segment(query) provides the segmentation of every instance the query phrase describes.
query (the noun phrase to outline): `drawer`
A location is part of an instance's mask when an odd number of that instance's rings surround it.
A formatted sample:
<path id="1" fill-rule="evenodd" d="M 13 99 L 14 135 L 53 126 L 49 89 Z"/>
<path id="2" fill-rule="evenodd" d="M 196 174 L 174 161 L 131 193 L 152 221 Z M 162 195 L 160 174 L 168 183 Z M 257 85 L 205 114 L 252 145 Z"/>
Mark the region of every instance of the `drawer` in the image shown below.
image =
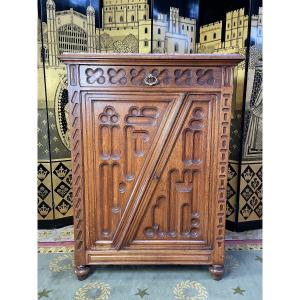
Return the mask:
<path id="1" fill-rule="evenodd" d="M 194 87 L 213 87 L 217 88 L 221 86 L 222 76 L 221 68 L 209 67 L 192 67 L 188 66 L 174 67 L 140 66 L 111 66 L 81 65 L 79 70 L 80 76 L 80 85 L 83 87 L 95 86 L 93 87 L 110 87 L 114 86 L 123 87 L 137 87 L 141 88 L 162 87 L 179 87 L 183 88 Z"/>

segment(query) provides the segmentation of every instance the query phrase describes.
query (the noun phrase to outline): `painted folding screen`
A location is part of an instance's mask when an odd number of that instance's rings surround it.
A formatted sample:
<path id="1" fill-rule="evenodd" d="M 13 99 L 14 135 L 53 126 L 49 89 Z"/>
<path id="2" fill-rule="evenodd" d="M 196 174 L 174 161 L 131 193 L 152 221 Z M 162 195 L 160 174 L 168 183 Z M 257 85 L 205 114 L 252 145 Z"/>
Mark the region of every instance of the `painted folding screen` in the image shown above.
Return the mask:
<path id="1" fill-rule="evenodd" d="M 71 183 L 72 179 L 71 170 L 71 155 L 70 150 L 68 97 L 67 86 L 66 68 L 58 59 L 58 55 L 64 52 L 99 52 L 99 0 L 39 0 L 38 5 L 38 78 L 39 94 L 38 109 L 39 113 L 38 118 L 38 217 L 39 228 L 51 228 L 71 224 L 73 220 L 72 197 Z"/>
<path id="2" fill-rule="evenodd" d="M 262 42 L 261 21 L 262 13 L 260 0 L 189 0 L 185 1 L 177 0 L 101 0 L 39 0 L 38 39 L 39 108 L 38 139 L 38 215 L 40 228 L 58 227 L 72 223 L 72 210 L 71 171 L 67 84 L 65 66 L 58 61 L 58 55 L 63 52 L 86 52 L 119 53 L 125 52 L 156 53 L 241 53 L 248 59 L 236 68 L 234 76 L 235 88 L 233 100 L 229 170 L 227 222 L 228 227 L 237 230 L 260 226 L 262 217 L 261 176 L 261 87 L 261 46 Z"/>

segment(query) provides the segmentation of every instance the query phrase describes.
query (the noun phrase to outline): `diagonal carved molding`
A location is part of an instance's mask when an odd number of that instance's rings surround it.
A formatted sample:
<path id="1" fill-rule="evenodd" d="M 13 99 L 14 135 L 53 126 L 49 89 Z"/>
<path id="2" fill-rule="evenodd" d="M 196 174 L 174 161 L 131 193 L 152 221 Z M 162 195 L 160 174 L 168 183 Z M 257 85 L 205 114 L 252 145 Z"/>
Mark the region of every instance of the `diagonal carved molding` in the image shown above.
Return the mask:
<path id="1" fill-rule="evenodd" d="M 135 231 L 136 221 L 140 215 L 141 206 L 148 205 L 144 201 L 141 203 L 144 193 L 147 194 L 149 183 L 153 183 L 152 178 L 152 172 L 158 159 L 166 155 L 161 154 L 165 143 L 171 131 L 174 131 L 174 123 L 178 124 L 176 128 L 179 130 L 180 126 L 176 118 L 182 102 L 186 102 L 184 99 L 185 94 L 181 94 L 172 100 L 172 104 L 167 109 L 161 124 L 161 128 L 165 127 L 163 132 L 161 129 L 156 136 L 148 153 L 152 153 L 151 158 L 143 167 L 133 189 L 122 217 L 116 230 L 112 241 L 113 247 L 119 250 L 128 240 L 128 235 Z M 161 172 L 157 169 L 158 174 Z"/>

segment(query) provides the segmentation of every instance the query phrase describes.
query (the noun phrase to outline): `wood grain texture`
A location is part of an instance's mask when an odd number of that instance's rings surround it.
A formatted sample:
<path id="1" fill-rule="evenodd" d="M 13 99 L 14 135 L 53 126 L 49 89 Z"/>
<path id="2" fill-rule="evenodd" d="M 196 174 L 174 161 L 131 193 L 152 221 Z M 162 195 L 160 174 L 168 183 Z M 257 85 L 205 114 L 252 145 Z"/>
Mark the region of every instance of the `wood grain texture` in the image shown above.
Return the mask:
<path id="1" fill-rule="evenodd" d="M 210 272 L 217 280 L 223 275 L 226 198 L 226 188 L 233 68 L 242 59 L 238 55 L 176 55 L 172 56 L 150 55 L 129 55 L 65 54 L 60 57 L 68 65 L 69 93 L 72 129 L 71 133 L 72 145 L 75 248 L 75 260 L 77 276 L 81 278 L 88 274 L 87 264 L 211 264 Z"/>

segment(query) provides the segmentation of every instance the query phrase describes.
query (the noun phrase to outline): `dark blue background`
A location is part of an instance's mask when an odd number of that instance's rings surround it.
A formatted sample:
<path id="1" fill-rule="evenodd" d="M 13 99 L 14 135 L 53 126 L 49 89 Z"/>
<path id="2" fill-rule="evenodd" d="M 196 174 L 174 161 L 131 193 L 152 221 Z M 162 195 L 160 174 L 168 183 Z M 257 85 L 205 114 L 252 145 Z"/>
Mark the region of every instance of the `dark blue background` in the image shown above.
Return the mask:
<path id="1" fill-rule="evenodd" d="M 199 37 L 199 27 L 206 24 L 217 21 L 222 20 L 224 25 L 226 18 L 226 12 L 245 7 L 245 14 L 249 14 L 250 1 L 252 1 L 252 14 L 258 14 L 258 6 L 262 6 L 262 0 L 148 0 L 151 9 L 153 5 L 153 17 L 156 18 L 158 12 L 168 14 L 171 6 L 179 8 L 180 16 L 195 18 L 197 21 L 197 27 L 196 40 L 198 43 Z M 90 2 L 90 0 L 54 0 L 56 5 L 56 11 L 69 10 L 71 7 L 75 10 L 85 15 L 86 15 L 86 9 Z M 101 14 L 102 0 L 91 0 L 91 3 L 95 10 L 96 15 L 95 19 L 96 27 L 101 27 Z M 38 0 L 38 14 L 40 19 L 44 22 L 46 22 L 46 0 Z M 224 31 L 222 35 L 222 41 L 224 38 Z M 223 26 L 223 31 L 225 30 L 225 26 Z"/>

